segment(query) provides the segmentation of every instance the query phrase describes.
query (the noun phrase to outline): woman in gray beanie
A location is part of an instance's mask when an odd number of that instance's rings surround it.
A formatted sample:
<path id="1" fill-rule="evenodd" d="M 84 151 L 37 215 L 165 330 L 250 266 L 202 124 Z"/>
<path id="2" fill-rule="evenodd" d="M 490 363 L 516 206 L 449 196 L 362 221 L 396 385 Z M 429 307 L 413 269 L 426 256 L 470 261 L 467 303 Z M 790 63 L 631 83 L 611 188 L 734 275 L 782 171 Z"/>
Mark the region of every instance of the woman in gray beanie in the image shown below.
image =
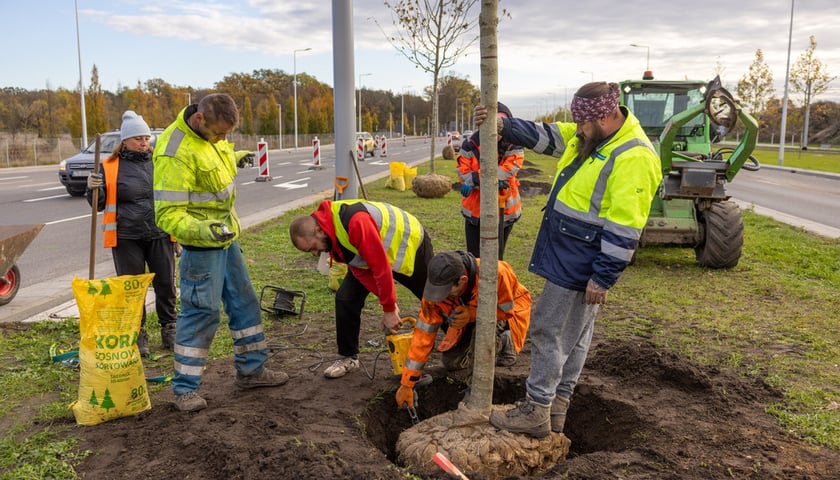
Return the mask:
<path id="1" fill-rule="evenodd" d="M 87 200 L 92 204 L 93 189 L 99 189 L 97 211 L 103 211 L 103 246 L 111 249 L 117 275 L 133 275 L 145 273 L 147 264 L 150 272 L 154 273 L 153 286 L 156 298 L 156 309 L 160 326 L 163 348 L 173 350 L 176 324 L 175 253 L 175 242 L 169 235 L 158 228 L 155 222 L 153 191 L 153 167 L 150 129 L 142 117 L 129 110 L 123 113 L 120 134 L 121 142 L 110 156 L 102 161 L 102 173 L 89 175 L 88 181 Z M 149 354 L 148 335 L 145 328 L 146 315 L 144 309 L 140 334 L 137 342 L 141 355 Z"/>

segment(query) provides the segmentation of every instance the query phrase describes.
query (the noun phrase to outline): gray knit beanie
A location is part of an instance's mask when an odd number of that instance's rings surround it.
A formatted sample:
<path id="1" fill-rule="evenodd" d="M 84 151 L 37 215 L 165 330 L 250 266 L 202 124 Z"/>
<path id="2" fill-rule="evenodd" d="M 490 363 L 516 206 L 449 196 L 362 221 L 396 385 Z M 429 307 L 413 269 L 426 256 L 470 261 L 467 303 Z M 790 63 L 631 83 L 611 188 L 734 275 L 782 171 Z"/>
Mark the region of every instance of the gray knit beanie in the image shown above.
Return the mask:
<path id="1" fill-rule="evenodd" d="M 151 132 L 149 127 L 140 115 L 137 115 L 134 111 L 128 110 L 122 115 L 122 123 L 120 131 L 120 137 L 121 141 L 138 136 L 151 136 Z"/>

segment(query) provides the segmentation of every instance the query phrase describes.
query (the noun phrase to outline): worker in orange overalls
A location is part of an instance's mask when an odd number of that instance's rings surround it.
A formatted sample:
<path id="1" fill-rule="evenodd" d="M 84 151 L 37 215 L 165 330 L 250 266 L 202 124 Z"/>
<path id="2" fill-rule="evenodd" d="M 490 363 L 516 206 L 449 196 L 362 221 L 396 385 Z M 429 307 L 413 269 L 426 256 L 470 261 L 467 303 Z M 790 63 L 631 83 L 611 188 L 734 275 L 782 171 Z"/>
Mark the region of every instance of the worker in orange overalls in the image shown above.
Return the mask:
<path id="1" fill-rule="evenodd" d="M 424 289 L 419 318 L 416 323 L 402 374 L 401 385 L 396 394 L 397 407 L 414 408 L 414 386 L 420 380 L 423 368 L 435 343 L 438 329 L 442 327 L 446 334 L 437 349 L 442 352 L 442 361 L 447 370 L 458 370 L 471 367 L 474 355 L 474 335 L 478 297 L 478 279 L 480 260 L 469 253 L 460 251 L 444 251 L 434 256 L 428 264 L 428 275 Z M 518 280 L 510 264 L 500 260 L 498 264 L 496 349 L 496 366 L 510 366 L 515 363 L 517 354 L 523 346 L 530 321 L 531 303 L 530 293 Z"/>

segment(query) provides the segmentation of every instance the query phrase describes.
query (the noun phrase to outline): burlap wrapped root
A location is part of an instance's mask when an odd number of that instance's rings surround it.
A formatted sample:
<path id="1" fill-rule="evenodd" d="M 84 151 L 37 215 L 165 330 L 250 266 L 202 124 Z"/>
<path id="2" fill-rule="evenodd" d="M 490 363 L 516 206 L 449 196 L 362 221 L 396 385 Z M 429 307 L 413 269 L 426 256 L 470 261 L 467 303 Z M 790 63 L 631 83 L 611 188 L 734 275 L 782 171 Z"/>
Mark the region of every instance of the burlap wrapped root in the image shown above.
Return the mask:
<path id="1" fill-rule="evenodd" d="M 440 198 L 446 195 L 451 189 L 451 179 L 447 176 L 431 173 L 427 174 L 421 175 L 415 177 L 412 182 L 412 190 L 418 197 L 425 198 Z"/>
<path id="2" fill-rule="evenodd" d="M 447 456 L 465 475 L 476 474 L 491 479 L 499 479 L 512 476 L 531 476 L 546 471 L 565 459 L 571 443 L 562 433 L 552 433 L 547 437 L 540 439 L 498 430 L 490 424 L 487 418 L 461 404 L 459 409 L 430 418 L 402 432 L 396 444 L 399 464 L 408 466 L 412 473 L 422 475 L 440 474 L 440 469 L 433 460 L 435 453 L 440 452 Z M 494 408 L 506 409 L 512 406 Z"/>

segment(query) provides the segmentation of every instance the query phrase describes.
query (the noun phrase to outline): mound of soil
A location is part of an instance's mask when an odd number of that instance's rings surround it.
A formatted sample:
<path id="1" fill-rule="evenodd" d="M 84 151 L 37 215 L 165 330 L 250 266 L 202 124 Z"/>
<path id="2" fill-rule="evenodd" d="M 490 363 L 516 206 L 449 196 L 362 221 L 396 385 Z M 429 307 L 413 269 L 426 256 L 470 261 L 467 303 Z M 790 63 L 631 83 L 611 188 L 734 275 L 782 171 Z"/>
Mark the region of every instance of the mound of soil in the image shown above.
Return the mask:
<path id="1" fill-rule="evenodd" d="M 394 464 L 396 438 L 411 422 L 406 412 L 395 407 L 393 396 L 400 379 L 393 374 L 376 315 L 363 318 L 362 342 L 367 351 L 360 355 L 364 368 L 337 379 L 324 379 L 322 371 L 334 358 L 334 323 L 331 316 L 304 315 L 305 324 L 286 319 L 270 322 L 266 330 L 273 347 L 269 367 L 286 371 L 292 379 L 282 387 L 241 391 L 233 386 L 235 372 L 232 358 L 209 363 L 200 392 L 208 401 L 208 409 L 195 413 L 181 413 L 172 406 L 173 395 L 168 387 L 152 394 L 153 409 L 139 415 L 73 431 L 84 439 L 81 447 L 92 452 L 78 470 L 80 478 L 224 479 L 403 479 L 411 468 Z M 553 479 L 828 479 L 839 478 L 840 453 L 811 446 L 786 434 L 764 408 L 781 395 L 761 382 L 746 380 L 718 369 L 697 366 L 678 355 L 639 341 L 610 342 L 597 336 L 570 407 L 565 432 L 572 442 L 569 458 L 538 478 Z M 457 407 L 467 388 L 464 384 L 445 375 L 434 353 L 426 370 L 436 380 L 419 391 L 418 415 L 423 419 Z M 530 346 L 528 342 L 515 366 L 498 369 L 493 403 L 510 403 L 524 395 L 524 383 L 529 367 Z M 157 362 L 146 361 L 148 376 L 162 374 L 171 369 L 171 356 Z M 448 478 L 442 473 L 427 478 Z M 217 335 L 228 334 L 222 327 Z"/>

